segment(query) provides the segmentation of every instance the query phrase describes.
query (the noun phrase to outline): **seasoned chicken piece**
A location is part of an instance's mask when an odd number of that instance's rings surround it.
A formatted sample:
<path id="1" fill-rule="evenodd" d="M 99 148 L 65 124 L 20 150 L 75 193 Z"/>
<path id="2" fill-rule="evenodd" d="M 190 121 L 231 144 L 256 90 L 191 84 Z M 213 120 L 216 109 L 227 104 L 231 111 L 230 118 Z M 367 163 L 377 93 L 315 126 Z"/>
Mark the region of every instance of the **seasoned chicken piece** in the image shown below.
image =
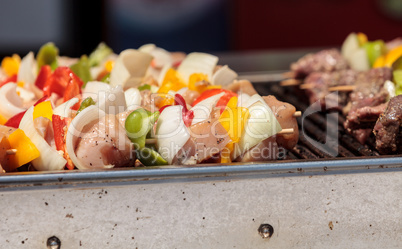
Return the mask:
<path id="1" fill-rule="evenodd" d="M 118 118 L 114 115 L 109 114 L 102 118 L 85 126 L 77 143 L 76 149 L 75 149 L 77 157 L 81 162 L 91 168 L 105 168 L 129 166 L 133 166 L 135 162 L 135 155 L 132 149 L 130 141 L 126 134 L 125 128 L 121 126 Z"/>
<path id="2" fill-rule="evenodd" d="M 270 107 L 282 128 L 283 129 L 287 129 L 291 128 L 295 131 L 291 134 L 276 135 L 276 140 L 279 147 L 283 147 L 287 149 L 291 149 L 297 144 L 299 136 L 298 124 L 296 118 L 292 116 L 295 113 L 296 109 L 294 106 L 288 103 L 277 100 L 274 96 L 270 95 L 271 96 L 265 96 L 263 97 L 268 106 Z"/>
<path id="3" fill-rule="evenodd" d="M 257 94 L 257 92 L 254 88 L 250 81 L 246 80 L 238 80 L 240 81 L 235 81 L 231 84 L 225 88 L 236 93 L 245 93 L 251 96 L 255 94 Z"/>
<path id="4" fill-rule="evenodd" d="M 294 132 L 291 134 L 275 135 L 268 138 L 259 143 L 255 146 L 236 159 L 236 161 L 245 162 L 261 161 L 274 160 L 279 158 L 285 152 L 284 149 L 291 149 L 297 144 L 299 136 L 299 132 L 296 118 L 292 116 L 296 110 L 294 106 L 288 103 L 279 101 L 273 96 L 264 96 L 263 98 L 269 107 L 270 107 L 282 128 L 283 129 L 293 128 Z"/>
<path id="5" fill-rule="evenodd" d="M 208 159 L 221 152 L 226 145 L 231 141 L 226 131 L 217 119 L 207 119 L 207 120 L 197 123 L 189 127 L 191 137 L 189 139 L 183 147 L 179 151 L 173 160 L 173 164 L 178 164 L 189 163 L 187 162 L 191 157 L 194 161 L 194 163 L 200 163 Z"/>

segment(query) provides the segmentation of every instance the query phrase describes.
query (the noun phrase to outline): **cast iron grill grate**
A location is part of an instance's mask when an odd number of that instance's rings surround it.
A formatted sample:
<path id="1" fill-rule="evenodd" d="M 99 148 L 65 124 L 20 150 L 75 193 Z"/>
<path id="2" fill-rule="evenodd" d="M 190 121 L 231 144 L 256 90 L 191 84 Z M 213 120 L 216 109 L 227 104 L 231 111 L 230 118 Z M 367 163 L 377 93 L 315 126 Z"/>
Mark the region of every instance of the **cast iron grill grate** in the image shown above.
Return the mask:
<path id="1" fill-rule="evenodd" d="M 375 148 L 375 140 L 373 136 L 369 138 L 367 143 L 363 145 L 359 143 L 356 139 L 347 133 L 343 127 L 343 123 L 345 119 L 340 113 L 335 120 L 327 116 L 328 113 L 320 112 L 316 112 L 304 117 L 299 117 L 298 120 L 299 129 L 301 130 L 298 144 L 292 150 L 288 151 L 285 159 L 314 159 L 321 158 L 328 159 L 338 157 L 346 157 L 344 158 L 379 156 L 378 152 Z M 290 103 L 296 107 L 296 109 L 304 113 L 309 106 L 306 95 L 297 87 L 281 87 L 278 82 L 270 82 L 268 83 L 258 83 L 254 84 L 255 89 L 262 95 L 273 95 L 279 100 Z M 333 146 L 323 146 L 329 140 L 333 140 Z M 312 144 L 311 140 L 317 141 L 317 144 Z M 330 130 L 333 132 L 326 132 Z"/>

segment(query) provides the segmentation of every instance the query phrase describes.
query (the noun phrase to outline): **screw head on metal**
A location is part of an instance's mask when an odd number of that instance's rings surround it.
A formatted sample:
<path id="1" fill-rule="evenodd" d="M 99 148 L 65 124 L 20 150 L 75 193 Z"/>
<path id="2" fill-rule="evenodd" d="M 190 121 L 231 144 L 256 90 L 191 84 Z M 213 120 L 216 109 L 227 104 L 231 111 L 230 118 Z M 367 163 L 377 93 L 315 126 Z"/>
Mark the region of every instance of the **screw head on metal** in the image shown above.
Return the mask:
<path id="1" fill-rule="evenodd" d="M 55 236 L 51 236 L 53 237 L 48 238 L 47 243 L 47 247 L 50 249 L 60 249 L 61 247 L 61 241 Z"/>
<path id="2" fill-rule="evenodd" d="M 269 224 L 261 224 L 259 228 L 258 227 L 258 232 L 261 236 L 264 239 L 269 238 L 273 235 L 274 231 L 274 228 Z"/>

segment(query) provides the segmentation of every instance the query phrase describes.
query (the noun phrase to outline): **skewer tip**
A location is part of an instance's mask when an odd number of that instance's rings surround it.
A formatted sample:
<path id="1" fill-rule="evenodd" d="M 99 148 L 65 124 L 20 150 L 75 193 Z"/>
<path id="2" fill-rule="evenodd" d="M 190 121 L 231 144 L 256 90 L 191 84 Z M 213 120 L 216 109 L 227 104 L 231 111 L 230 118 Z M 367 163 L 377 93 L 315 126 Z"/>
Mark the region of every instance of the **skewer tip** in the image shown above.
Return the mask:
<path id="1" fill-rule="evenodd" d="M 301 117 L 302 116 L 302 112 L 300 111 L 296 111 L 293 115 L 293 117 Z"/>
<path id="2" fill-rule="evenodd" d="M 280 86 L 294 86 L 299 85 L 303 82 L 301 80 L 297 80 L 297 79 L 290 78 L 290 79 L 283 80 L 280 82 Z"/>
<path id="3" fill-rule="evenodd" d="M 9 155 L 15 155 L 17 153 L 17 149 L 8 149 L 7 151 L 6 149 L 6 154 Z"/>

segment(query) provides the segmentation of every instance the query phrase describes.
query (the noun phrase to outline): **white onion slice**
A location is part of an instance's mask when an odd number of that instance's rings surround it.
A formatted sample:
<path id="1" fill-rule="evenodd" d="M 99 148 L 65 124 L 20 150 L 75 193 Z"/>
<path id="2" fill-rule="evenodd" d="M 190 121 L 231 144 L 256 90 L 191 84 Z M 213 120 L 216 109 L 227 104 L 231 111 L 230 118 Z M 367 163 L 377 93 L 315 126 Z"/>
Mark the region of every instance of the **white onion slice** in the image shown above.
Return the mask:
<path id="1" fill-rule="evenodd" d="M 21 112 L 27 110 L 23 108 L 23 103 L 21 99 L 16 92 L 17 87 L 18 86 L 14 83 L 11 83 L 11 82 L 4 85 L 0 88 L 0 113 L 4 118 L 9 119 L 15 115 Z"/>
<path id="2" fill-rule="evenodd" d="M 370 69 L 370 66 L 368 56 L 365 48 L 358 48 L 357 50 L 350 55 L 349 59 L 348 63 L 349 62 L 351 68 L 358 71 L 366 71 Z"/>
<path id="3" fill-rule="evenodd" d="M 150 54 L 146 53 L 133 49 L 128 49 L 121 52 L 116 60 L 113 68 L 110 75 L 110 85 L 113 86 L 121 85 L 125 89 L 132 87 L 136 87 L 140 84 L 142 79 L 145 75 L 150 65 L 153 58 Z"/>
<path id="4" fill-rule="evenodd" d="M 165 160 L 170 164 L 177 153 L 184 145 L 190 137 L 190 134 L 182 119 L 182 106 L 178 105 L 165 108 L 159 117 L 157 122 L 156 129 L 157 147 L 158 151 Z"/>
<path id="5" fill-rule="evenodd" d="M 81 132 L 86 125 L 103 117 L 106 115 L 104 111 L 100 110 L 97 106 L 89 106 L 79 113 L 72 121 L 68 129 L 66 137 L 66 148 L 67 152 L 71 159 L 74 165 L 79 169 L 87 169 L 91 167 L 83 164 L 77 157 L 75 151 L 76 144 L 80 136 Z"/>
<path id="6" fill-rule="evenodd" d="M 151 44 L 146 44 L 138 48 L 138 50 L 145 53 L 148 53 L 153 56 L 153 66 L 157 68 L 161 68 L 165 65 L 170 64 L 170 66 L 173 62 L 173 60 L 170 53 L 164 49 L 156 46 L 157 45 Z"/>
<path id="7" fill-rule="evenodd" d="M 23 101 L 25 103 L 32 101 L 35 99 L 35 94 L 32 92 L 21 87 L 17 86 L 16 91 L 19 96 Z"/>
<path id="8" fill-rule="evenodd" d="M 90 97 L 96 102 L 98 97 L 98 93 L 101 91 L 107 91 L 111 89 L 111 87 L 110 85 L 103 82 L 97 81 L 88 81 L 82 93 L 83 99 Z"/>
<path id="9" fill-rule="evenodd" d="M 214 85 L 220 85 L 225 86 L 231 84 L 238 76 L 238 74 L 227 66 L 227 64 L 219 69 L 213 74 L 211 83 Z"/>
<path id="10" fill-rule="evenodd" d="M 53 110 L 53 114 L 56 115 L 60 115 L 58 116 L 70 118 L 72 117 L 72 111 L 71 107 L 73 107 L 77 102 L 78 104 L 79 99 L 77 98 L 73 98 L 60 105 Z"/>
<path id="11" fill-rule="evenodd" d="M 203 100 L 195 105 L 190 109 L 194 112 L 194 117 L 191 125 L 201 122 L 209 118 L 211 113 L 213 109 L 216 105 L 219 100 L 224 94 L 225 93 L 221 93 L 212 96 L 204 100 Z"/>
<path id="12" fill-rule="evenodd" d="M 19 67 L 17 79 L 20 81 L 24 82 L 26 84 L 34 84 L 36 77 L 36 64 L 33 52 L 29 52 L 21 61 L 20 67 Z"/>
<path id="13" fill-rule="evenodd" d="M 237 106 L 239 107 L 243 106 L 246 102 L 247 101 L 249 100 L 251 96 L 245 93 L 239 93 L 238 96 L 238 101 Z"/>
<path id="14" fill-rule="evenodd" d="M 97 102 L 97 106 L 107 114 L 112 114 L 116 115 L 117 114 L 125 111 L 127 107 L 126 103 L 125 96 L 123 89 L 121 86 L 116 86 L 106 91 L 102 91 L 98 92 Z"/>
<path id="15" fill-rule="evenodd" d="M 389 99 L 396 96 L 396 89 L 395 85 L 392 81 L 388 80 L 386 80 L 384 84 L 384 89 L 387 91 L 388 95 L 388 99 Z"/>
<path id="16" fill-rule="evenodd" d="M 127 110 L 134 110 L 140 107 L 142 98 L 141 95 L 140 91 L 136 88 L 128 88 L 124 93 L 127 106 Z"/>
<path id="17" fill-rule="evenodd" d="M 266 103 L 262 97 L 257 94 L 255 94 L 245 103 L 245 107 L 247 107 L 250 115 L 248 119 L 243 133 L 233 154 L 233 159 L 243 154 L 263 140 L 276 134 L 282 130 L 280 125 L 271 109 Z"/>
<path id="18" fill-rule="evenodd" d="M 183 78 L 186 83 L 188 83 L 189 79 L 190 76 L 194 73 L 202 73 L 207 75 L 208 76 L 208 80 L 211 81 L 212 79 L 212 74 L 214 69 L 217 64 L 218 60 L 218 57 L 210 54 L 194 52 L 187 55 L 178 68 L 178 72 Z"/>
<path id="19" fill-rule="evenodd" d="M 41 171 L 58 170 L 62 170 L 65 166 L 67 162 L 59 152 L 48 144 L 44 138 L 38 133 L 34 125 L 33 116 L 34 107 L 32 105 L 27 111 L 23 117 L 20 123 L 19 128 L 25 132 L 26 136 L 30 138 L 40 152 L 40 156 L 32 161 L 32 165 L 38 170 Z"/>

